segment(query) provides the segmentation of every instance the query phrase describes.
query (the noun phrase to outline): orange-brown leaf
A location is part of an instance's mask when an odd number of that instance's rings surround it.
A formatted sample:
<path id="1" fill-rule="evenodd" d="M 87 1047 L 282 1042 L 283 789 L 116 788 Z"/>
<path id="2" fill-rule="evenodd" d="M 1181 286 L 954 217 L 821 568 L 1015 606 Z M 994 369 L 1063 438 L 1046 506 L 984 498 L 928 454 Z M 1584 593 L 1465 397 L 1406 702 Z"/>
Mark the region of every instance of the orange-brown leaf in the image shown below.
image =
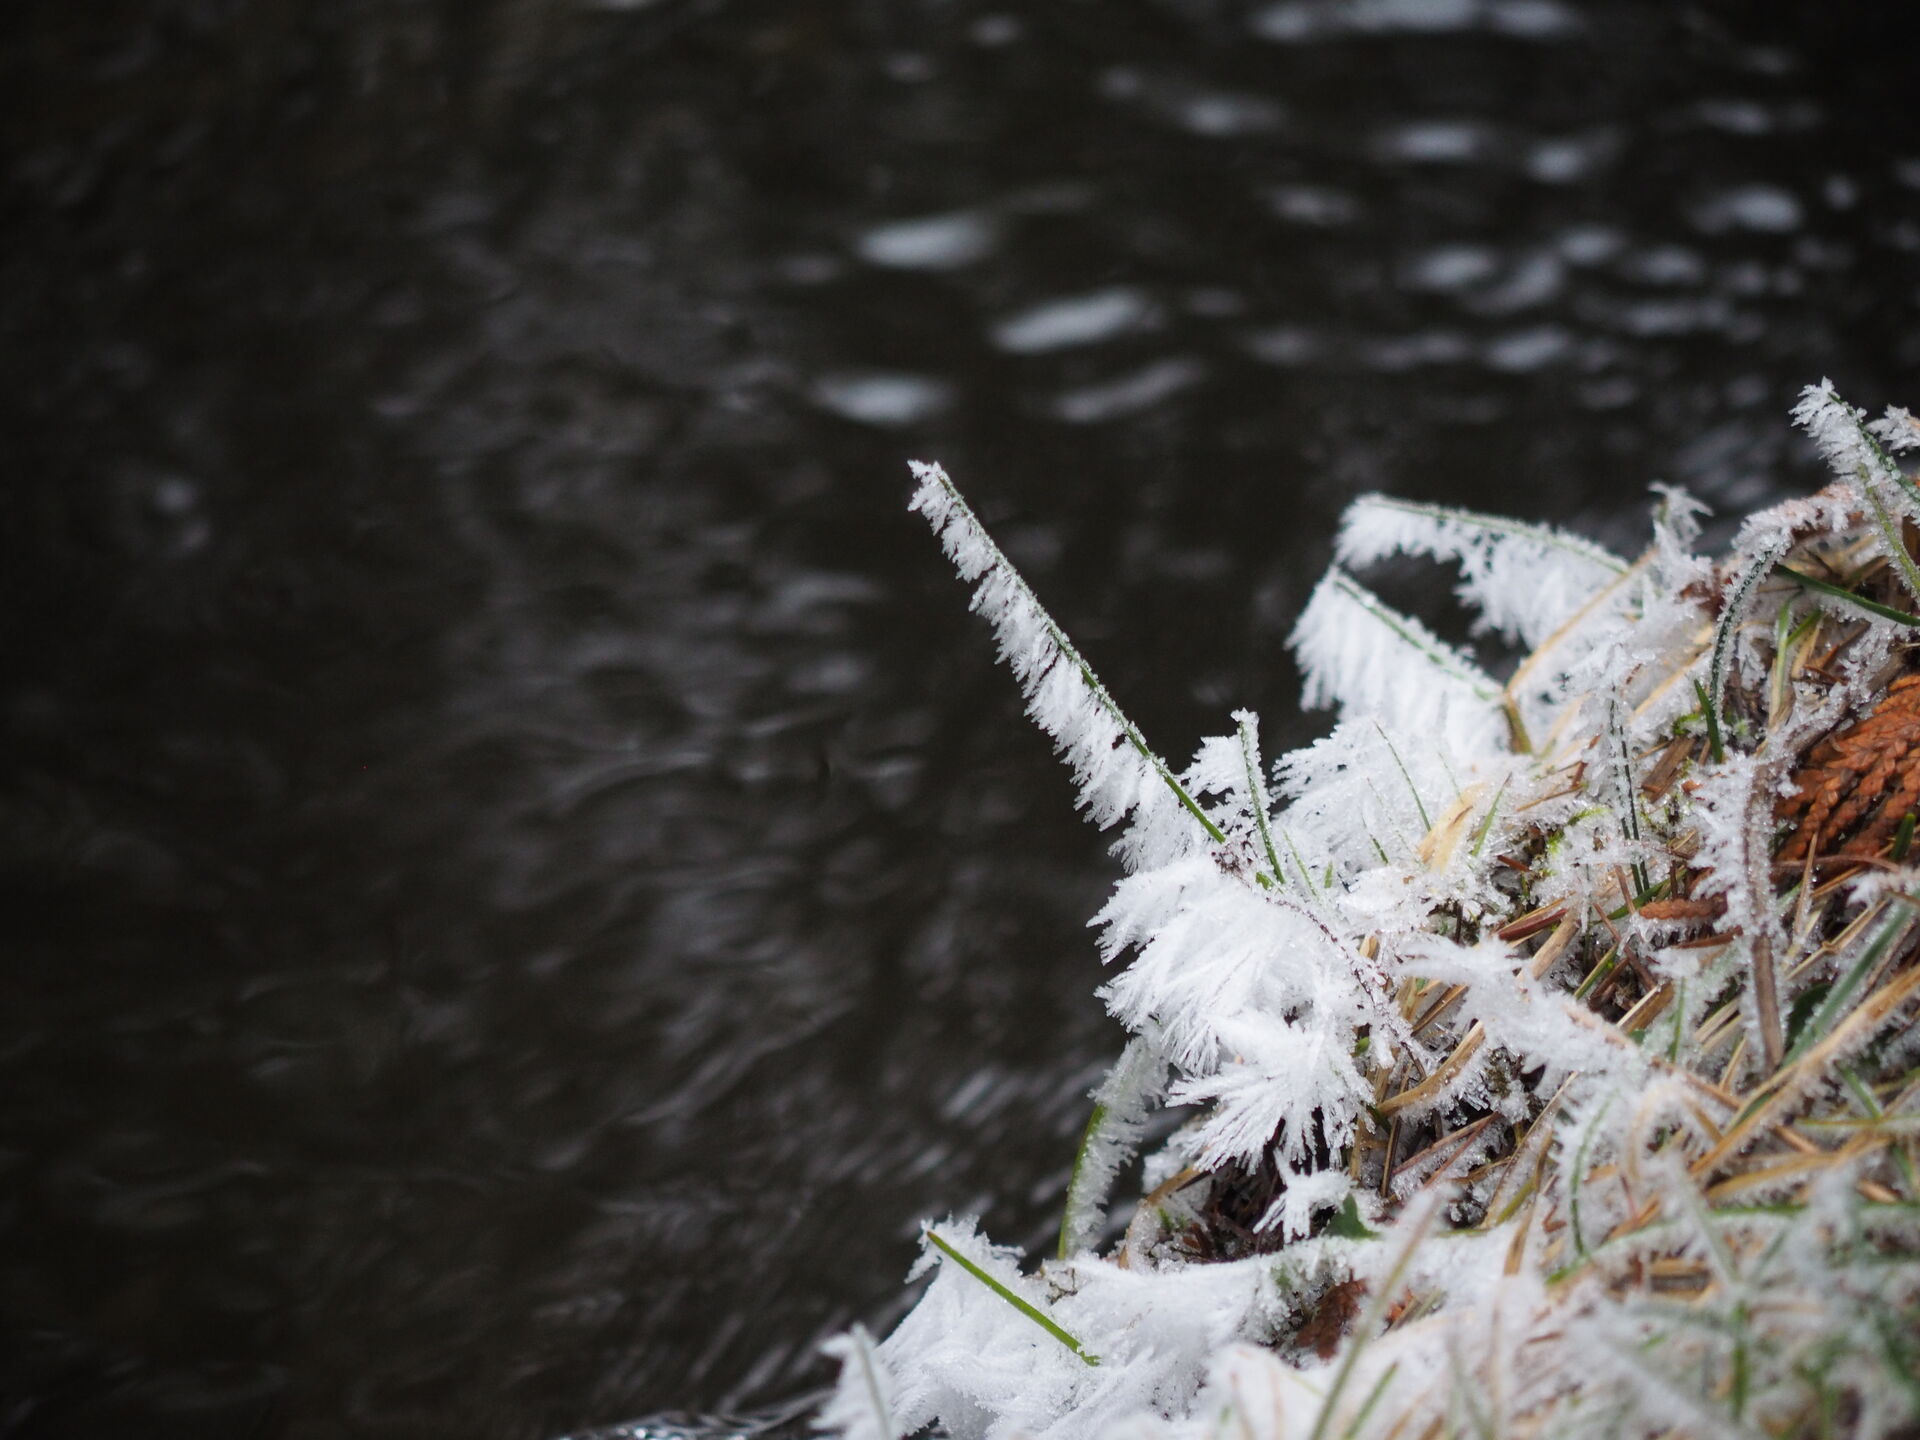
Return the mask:
<path id="1" fill-rule="evenodd" d="M 1906 675 L 1895 681 L 1869 715 L 1840 728 L 1813 747 L 1795 778 L 1795 791 L 1778 804 L 1778 818 L 1797 822 L 1778 857 L 1793 862 L 1809 856 L 1875 857 L 1886 848 L 1920 797 L 1920 675 Z"/>
<path id="2" fill-rule="evenodd" d="M 1341 1339 L 1352 1322 L 1367 1291 L 1365 1281 L 1350 1279 L 1331 1286 L 1322 1296 L 1313 1314 L 1301 1325 L 1294 1338 L 1299 1345 L 1312 1348 L 1321 1360 L 1330 1359 L 1336 1353 Z"/>

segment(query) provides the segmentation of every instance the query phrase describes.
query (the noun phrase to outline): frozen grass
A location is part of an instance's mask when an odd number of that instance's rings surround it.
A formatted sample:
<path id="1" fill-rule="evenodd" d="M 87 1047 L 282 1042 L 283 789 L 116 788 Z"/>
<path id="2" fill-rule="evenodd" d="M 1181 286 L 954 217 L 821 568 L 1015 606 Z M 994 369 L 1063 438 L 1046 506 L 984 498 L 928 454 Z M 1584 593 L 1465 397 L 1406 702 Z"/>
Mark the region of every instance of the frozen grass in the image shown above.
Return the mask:
<path id="1" fill-rule="evenodd" d="M 1031 1271 L 960 1218 L 924 1231 L 928 1291 L 887 1341 L 837 1340 L 844 1378 L 823 1426 L 860 1439 L 935 1429 L 957 1436 L 1428 1440 L 1443 1436 L 1905 1436 L 1920 1425 L 1920 904 L 1920 662 L 1913 650 L 1920 590 L 1920 491 L 1894 458 L 1920 440 L 1904 410 L 1870 422 L 1822 384 L 1794 412 L 1836 470 L 1828 489 L 1750 518 L 1725 557 L 1696 556 L 1691 502 L 1667 494 L 1645 553 L 1632 562 L 1543 527 L 1372 496 L 1355 503 L 1340 537 L 1338 565 L 1363 567 L 1409 553 L 1459 564 L 1462 598 L 1532 652 L 1503 685 L 1336 568 L 1316 591 L 1295 634 L 1310 702 L 1338 710 L 1331 735 L 1266 767 L 1251 713 L 1179 771 L 1159 758 L 995 546 L 939 467 L 917 466 L 917 495 L 1099 824 L 1122 824 L 1123 877 L 1096 921 L 1114 974 L 1100 995 L 1135 1036 L 1096 1101 L 1066 1199 L 1059 1254 Z M 1110 1195 L 1161 1103 L 1195 1105 L 1195 1117 L 1141 1163 L 1140 1200 L 1113 1251 L 1095 1252 Z"/>

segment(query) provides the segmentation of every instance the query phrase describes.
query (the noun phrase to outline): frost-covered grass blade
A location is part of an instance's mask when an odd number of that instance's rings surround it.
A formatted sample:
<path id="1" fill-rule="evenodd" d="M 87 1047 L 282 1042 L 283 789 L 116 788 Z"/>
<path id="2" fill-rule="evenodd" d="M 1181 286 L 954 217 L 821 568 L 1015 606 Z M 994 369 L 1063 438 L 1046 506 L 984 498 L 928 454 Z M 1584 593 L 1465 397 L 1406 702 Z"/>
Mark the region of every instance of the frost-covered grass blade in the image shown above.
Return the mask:
<path id="1" fill-rule="evenodd" d="M 898 1440 L 900 1432 L 893 1418 L 891 1395 L 892 1382 L 865 1327 L 857 1324 L 846 1333 L 824 1342 L 821 1350 L 841 1364 L 838 1383 L 816 1420 L 816 1428 L 846 1440 Z"/>
<path id="2" fill-rule="evenodd" d="M 1090 1247 L 1104 1218 L 1108 1194 L 1119 1170 L 1139 1143 L 1148 1114 L 1164 1093 L 1166 1084 L 1166 1063 L 1149 1037 L 1139 1035 L 1129 1042 L 1103 1084 L 1094 1093 L 1094 1107 L 1070 1174 L 1058 1244 L 1058 1256 L 1063 1260 Z"/>
<path id="3" fill-rule="evenodd" d="M 1477 609 L 1484 624 L 1510 638 L 1539 645 L 1599 590 L 1629 569 L 1627 563 L 1599 546 L 1563 531 L 1501 517 L 1374 494 L 1363 496 L 1347 507 L 1336 544 L 1336 560 L 1350 568 L 1359 568 L 1402 553 L 1460 563 L 1460 597 Z"/>
<path id="4" fill-rule="evenodd" d="M 1316 708 L 1338 707 L 1343 714 L 1375 716 L 1400 729 L 1443 733 L 1464 750 L 1498 749 L 1506 733 L 1518 729 L 1521 743 L 1525 735 L 1500 686 L 1473 661 L 1412 618 L 1398 613 L 1342 571 L 1334 569 L 1317 585 L 1290 640 L 1304 672 L 1303 704 Z"/>
<path id="5" fill-rule="evenodd" d="M 973 606 L 994 625 L 1002 654 L 1020 682 L 1034 721 L 1056 741 L 1073 769 L 1083 803 L 1102 829 L 1149 803 L 1156 787 L 1164 787 L 1215 843 L 1225 844 L 1224 834 L 1151 747 L 989 535 L 941 467 L 914 461 L 911 469 L 920 483 L 911 505 L 928 519 L 963 579 L 976 584 Z"/>

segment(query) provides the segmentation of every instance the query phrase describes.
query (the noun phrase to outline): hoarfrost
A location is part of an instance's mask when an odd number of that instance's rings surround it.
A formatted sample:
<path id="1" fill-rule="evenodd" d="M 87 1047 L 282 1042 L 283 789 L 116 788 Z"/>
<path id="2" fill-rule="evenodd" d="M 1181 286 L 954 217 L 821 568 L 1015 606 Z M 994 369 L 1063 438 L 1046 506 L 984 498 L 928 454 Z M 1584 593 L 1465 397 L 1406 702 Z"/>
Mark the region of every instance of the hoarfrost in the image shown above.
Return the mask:
<path id="1" fill-rule="evenodd" d="M 1338 707 L 1344 717 L 1369 715 L 1394 728 L 1442 735 L 1454 746 L 1478 754 L 1499 749 L 1505 728 L 1499 709 L 1500 687 L 1473 662 L 1411 618 L 1398 614 L 1344 573 L 1334 569 L 1317 585 L 1290 639 L 1305 676 L 1303 703 L 1316 708 Z"/>
<path id="2" fill-rule="evenodd" d="M 1098 825 L 1118 825 L 1125 874 L 1094 921 L 1111 975 L 1100 994 L 1134 1037 L 1104 1085 L 1071 1186 L 1061 1257 L 1032 1275 L 964 1220 L 931 1227 L 918 1273 L 936 1271 L 920 1302 L 877 1351 L 858 1333 L 833 1343 L 844 1369 L 826 1423 L 859 1440 L 937 1425 L 956 1438 L 1318 1440 L 1481 1430 L 1588 1437 L 1794 1433 L 1840 1404 L 1855 1435 L 1885 1438 L 1920 1420 L 1920 1397 L 1904 1388 L 1920 1294 L 1914 1178 L 1886 1158 L 1917 1131 L 1920 973 L 1905 957 L 1915 870 L 1889 859 L 1871 876 L 1801 894 L 1774 871 L 1775 813 L 1810 745 L 1884 694 L 1911 627 L 1849 586 L 1888 567 L 1920 593 L 1899 521 L 1920 512 L 1920 493 L 1891 457 L 1920 445 L 1913 418 L 1897 409 L 1870 423 L 1823 383 L 1794 412 L 1840 477 L 1826 492 L 1751 517 L 1720 565 L 1694 553 L 1697 504 L 1663 491 L 1648 551 L 1633 563 L 1547 528 L 1369 495 L 1354 504 L 1340 535 L 1339 567 L 1410 553 L 1460 564 L 1460 595 L 1489 627 L 1533 649 L 1505 687 L 1335 567 L 1316 589 L 1294 634 L 1309 704 L 1340 709 L 1332 734 L 1264 766 L 1250 712 L 1177 773 L 1156 755 L 935 466 L 915 465 L 916 494 Z M 1201 1107 L 1142 1167 L 1149 1192 L 1112 1257 L 1094 1254 L 1106 1194 L 1160 1101 Z M 1187 1245 L 1238 1233 L 1248 1258 L 1199 1262 Z"/>
<path id="3" fill-rule="evenodd" d="M 1369 495 L 1357 499 L 1345 513 L 1336 546 L 1336 558 L 1353 569 L 1399 554 L 1420 554 L 1461 564 L 1460 598 L 1478 609 L 1483 625 L 1535 648 L 1547 639 L 1594 595 L 1627 571 L 1627 564 L 1600 547 L 1560 531 L 1449 508 Z"/>
<path id="4" fill-rule="evenodd" d="M 1097 1238 L 1108 1195 L 1120 1169 L 1135 1152 L 1143 1136 L 1151 1108 L 1166 1093 L 1167 1065 L 1157 1042 L 1156 1026 L 1130 1041 L 1104 1082 L 1092 1094 L 1096 1109 L 1071 1177 L 1062 1228 L 1061 1258 L 1087 1251 Z"/>
<path id="5" fill-rule="evenodd" d="M 845 1440 L 897 1440 L 900 1432 L 893 1419 L 892 1380 L 865 1327 L 857 1324 L 845 1334 L 830 1338 L 821 1347 L 824 1353 L 840 1362 L 841 1368 L 836 1388 L 816 1419 L 816 1428 Z"/>

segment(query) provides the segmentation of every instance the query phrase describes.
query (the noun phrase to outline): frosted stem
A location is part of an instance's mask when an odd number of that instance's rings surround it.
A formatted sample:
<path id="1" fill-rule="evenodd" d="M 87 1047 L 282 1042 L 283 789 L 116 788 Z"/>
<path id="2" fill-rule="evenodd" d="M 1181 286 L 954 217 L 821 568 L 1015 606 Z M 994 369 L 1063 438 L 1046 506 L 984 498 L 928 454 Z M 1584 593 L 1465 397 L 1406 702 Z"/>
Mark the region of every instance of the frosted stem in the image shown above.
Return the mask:
<path id="1" fill-rule="evenodd" d="M 1168 789 L 1216 844 L 1225 845 L 1227 838 L 1155 752 L 982 525 L 939 464 L 910 463 L 920 486 L 909 507 L 925 515 L 964 579 L 978 582 L 974 603 L 995 626 L 1003 653 L 1021 681 L 1034 719 L 1056 740 L 1074 765 L 1084 799 L 1094 801 L 1096 822 L 1107 824 L 1138 804 L 1138 800 L 1102 803 L 1101 784 L 1112 761 L 1112 742 L 1124 739 L 1151 776 Z M 1077 679 L 1080 695 L 1096 709 L 1106 725 L 1087 725 L 1087 716 L 1061 700 L 1045 682 L 1063 666 Z"/>

